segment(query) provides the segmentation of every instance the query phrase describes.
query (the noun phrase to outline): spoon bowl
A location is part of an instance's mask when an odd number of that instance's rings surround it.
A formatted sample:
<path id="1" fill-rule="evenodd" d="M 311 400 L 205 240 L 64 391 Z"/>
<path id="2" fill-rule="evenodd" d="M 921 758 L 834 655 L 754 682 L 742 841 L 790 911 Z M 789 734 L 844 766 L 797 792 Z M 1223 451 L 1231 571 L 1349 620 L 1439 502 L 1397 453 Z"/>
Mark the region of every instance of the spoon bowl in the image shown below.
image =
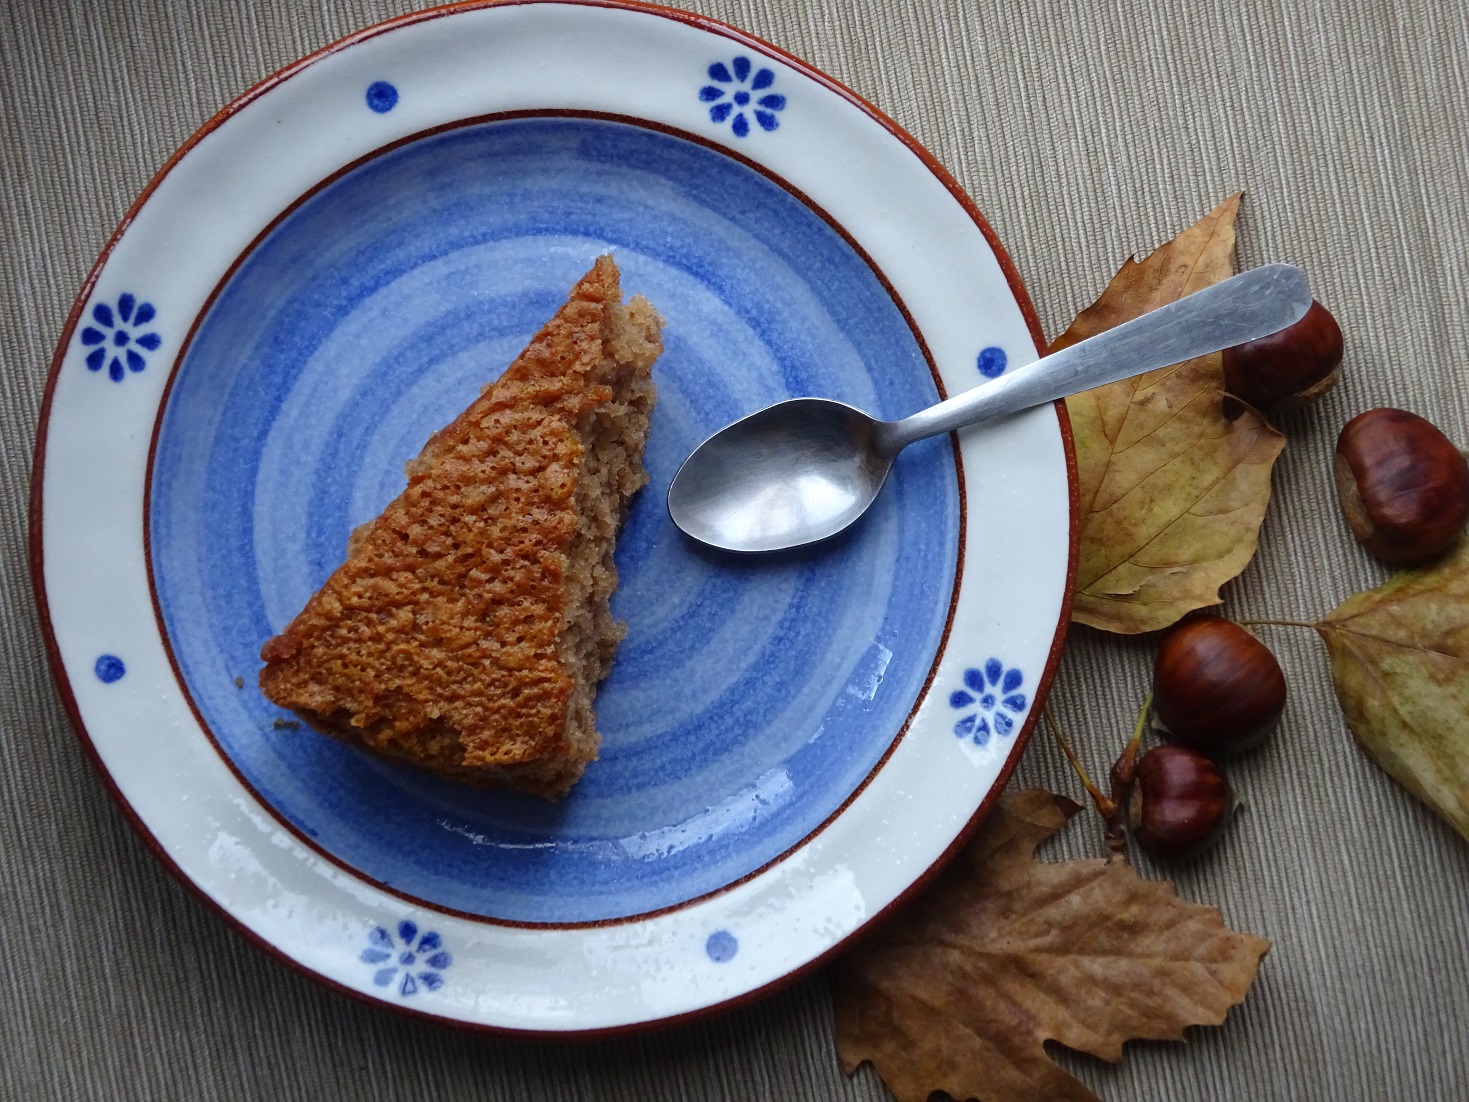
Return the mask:
<path id="1" fill-rule="evenodd" d="M 686 534 L 713 547 L 735 552 L 768 552 L 803 546 L 833 536 L 857 520 L 878 496 L 898 452 L 915 441 L 1006 416 L 1092 388 L 1222 350 L 1278 331 L 1300 320 L 1312 303 L 1303 272 L 1287 264 L 1271 264 L 1227 279 L 899 421 L 885 422 L 838 401 L 808 397 L 779 402 L 742 418 L 709 437 L 684 461 L 669 487 L 667 502 L 671 519 Z"/>
<path id="2" fill-rule="evenodd" d="M 797 398 L 774 404 L 739 419 L 708 439 L 682 466 L 670 486 L 667 506 L 681 529 L 705 543 L 724 550 L 754 552 L 778 550 L 812 543 L 842 531 L 865 512 L 885 483 L 895 455 L 884 454 L 873 442 L 882 423 L 853 406 L 827 399 Z"/>

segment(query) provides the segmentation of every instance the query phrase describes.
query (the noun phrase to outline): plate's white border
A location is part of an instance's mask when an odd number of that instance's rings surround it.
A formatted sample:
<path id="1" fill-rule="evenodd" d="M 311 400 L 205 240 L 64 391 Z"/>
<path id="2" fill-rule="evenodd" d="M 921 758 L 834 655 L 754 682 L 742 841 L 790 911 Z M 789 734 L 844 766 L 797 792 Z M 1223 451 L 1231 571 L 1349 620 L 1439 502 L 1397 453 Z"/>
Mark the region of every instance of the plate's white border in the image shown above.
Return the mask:
<path id="1" fill-rule="evenodd" d="M 952 391 L 970 386 L 976 349 L 997 343 L 1022 363 L 1041 345 L 1039 326 L 1015 271 L 975 207 L 926 151 L 867 103 L 801 61 L 742 32 L 697 15 L 617 0 L 515 0 L 433 9 L 370 28 L 308 57 L 243 94 L 201 129 L 152 180 L 109 241 L 72 308 L 48 376 L 32 474 L 31 565 L 52 669 L 71 719 L 126 814 L 169 868 L 261 946 L 342 991 L 458 1025 L 559 1035 L 616 1031 L 695 1015 L 748 998 L 811 968 L 924 881 L 977 825 L 1007 779 L 1034 725 L 1064 637 L 1076 548 L 1074 465 L 1064 409 L 1036 411 L 960 441 L 967 478 L 964 577 L 949 641 L 905 739 L 829 828 L 759 875 L 689 906 L 634 921 L 579 928 L 520 928 L 431 912 L 371 885 L 302 844 L 238 783 L 192 715 L 165 656 L 148 589 L 140 506 L 154 416 L 170 372 L 155 367 L 117 387 L 83 369 L 75 333 L 87 305 L 131 290 L 169 305 L 157 320 L 169 362 L 219 279 L 277 212 L 341 166 L 398 139 L 469 116 L 532 109 L 611 112 L 690 132 L 756 160 L 807 194 L 850 232 L 896 289 Z M 737 140 L 694 100 L 705 63 L 753 53 L 792 98 L 779 132 Z M 1013 739 L 979 750 L 949 734 L 948 693 L 992 653 L 1025 669 L 1031 705 Z M 405 919 L 438 929 L 456 957 L 443 987 L 408 1001 L 375 985 L 359 956 L 371 928 Z M 404 88 L 399 105 L 381 117 L 360 107 L 366 85 L 382 77 Z M 105 686 L 91 674 L 96 655 L 124 647 L 131 648 L 125 682 Z M 713 931 L 733 931 L 740 951 L 720 964 L 704 952 Z M 411 79 L 424 69 L 456 73 L 452 86 L 432 89 Z M 260 151 L 257 170 L 240 172 L 234 153 L 242 143 Z M 671 60 L 686 45 L 689 65 Z"/>

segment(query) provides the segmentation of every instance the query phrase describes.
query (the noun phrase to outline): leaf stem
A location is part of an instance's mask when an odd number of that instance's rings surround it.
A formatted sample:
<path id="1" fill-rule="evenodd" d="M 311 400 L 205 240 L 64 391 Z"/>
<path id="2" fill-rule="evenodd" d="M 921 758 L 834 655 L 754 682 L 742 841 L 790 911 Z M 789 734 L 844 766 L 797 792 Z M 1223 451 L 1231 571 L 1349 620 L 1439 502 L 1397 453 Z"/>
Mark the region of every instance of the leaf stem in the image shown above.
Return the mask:
<path id="1" fill-rule="evenodd" d="M 1098 806 L 1099 811 L 1106 815 L 1103 805 L 1109 802 L 1092 781 L 1063 734 L 1048 702 L 1043 713 L 1052 734 L 1086 789 Z"/>
<path id="2" fill-rule="evenodd" d="M 1113 821 L 1109 822 L 1109 846 L 1113 845 L 1112 833 L 1116 834 L 1116 845 L 1119 851 L 1124 843 L 1123 813 L 1128 806 L 1135 781 L 1138 752 L 1143 734 L 1152 711 L 1153 695 L 1150 691 L 1141 707 L 1130 739 L 1112 767 L 1110 774 L 1111 801 L 1117 810 Z"/>
<path id="3" fill-rule="evenodd" d="M 1055 739 L 1083 784 L 1105 824 L 1105 838 L 1108 850 L 1113 857 L 1120 857 L 1126 863 L 1125 837 L 1119 806 L 1114 799 L 1107 796 L 1094 784 L 1063 734 L 1048 703 L 1042 712 Z M 1140 737 L 1140 730 L 1135 732 L 1134 741 Z M 1113 782 L 1114 796 L 1116 789 L 1115 778 Z"/>
<path id="4" fill-rule="evenodd" d="M 1153 693 L 1149 692 L 1142 705 L 1135 723 L 1133 733 L 1124 753 L 1130 753 L 1135 756 L 1152 709 L 1153 699 Z"/>
<path id="5" fill-rule="evenodd" d="M 1294 627 L 1316 630 L 1320 628 L 1321 624 L 1294 620 L 1272 619 L 1253 619 L 1236 621 L 1242 626 L 1271 626 Z"/>

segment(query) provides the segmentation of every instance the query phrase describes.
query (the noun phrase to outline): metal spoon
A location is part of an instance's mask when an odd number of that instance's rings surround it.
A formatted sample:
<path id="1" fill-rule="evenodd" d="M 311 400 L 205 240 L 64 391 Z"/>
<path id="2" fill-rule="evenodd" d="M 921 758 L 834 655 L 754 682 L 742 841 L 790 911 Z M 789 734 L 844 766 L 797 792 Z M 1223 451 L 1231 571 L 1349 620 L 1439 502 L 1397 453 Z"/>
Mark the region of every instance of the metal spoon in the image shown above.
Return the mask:
<path id="1" fill-rule="evenodd" d="M 667 501 L 671 518 L 684 533 L 713 547 L 740 552 L 765 552 L 798 547 L 832 536 L 856 521 L 876 498 L 899 451 L 917 440 L 1004 416 L 1095 387 L 1217 351 L 1276 332 L 1302 318 L 1312 301 L 1303 272 L 1289 264 L 1271 264 L 1234 276 L 899 421 L 884 422 L 841 402 L 816 398 L 792 398 L 750 414 L 707 438 L 683 463 L 670 485 Z"/>

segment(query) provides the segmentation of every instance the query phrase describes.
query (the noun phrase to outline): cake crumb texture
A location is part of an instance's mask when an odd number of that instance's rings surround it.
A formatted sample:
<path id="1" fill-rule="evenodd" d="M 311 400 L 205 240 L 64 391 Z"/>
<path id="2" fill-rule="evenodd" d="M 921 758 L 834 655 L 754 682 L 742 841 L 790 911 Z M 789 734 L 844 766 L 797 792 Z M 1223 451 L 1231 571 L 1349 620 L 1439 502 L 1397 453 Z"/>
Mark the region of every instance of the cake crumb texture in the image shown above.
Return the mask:
<path id="1" fill-rule="evenodd" d="M 608 601 L 617 584 L 613 545 L 630 498 L 648 479 L 641 460 L 656 395 L 650 368 L 662 349 L 660 317 L 640 296 L 622 304 L 616 264 L 603 255 L 521 355 L 456 420 L 434 435 L 407 468 L 409 484 L 381 515 L 351 534 L 347 558 L 284 631 L 263 645 L 260 683 L 266 697 L 331 735 L 461 780 L 505 785 L 548 796 L 564 794 L 600 747 L 592 701 L 626 629 L 612 617 Z"/>

